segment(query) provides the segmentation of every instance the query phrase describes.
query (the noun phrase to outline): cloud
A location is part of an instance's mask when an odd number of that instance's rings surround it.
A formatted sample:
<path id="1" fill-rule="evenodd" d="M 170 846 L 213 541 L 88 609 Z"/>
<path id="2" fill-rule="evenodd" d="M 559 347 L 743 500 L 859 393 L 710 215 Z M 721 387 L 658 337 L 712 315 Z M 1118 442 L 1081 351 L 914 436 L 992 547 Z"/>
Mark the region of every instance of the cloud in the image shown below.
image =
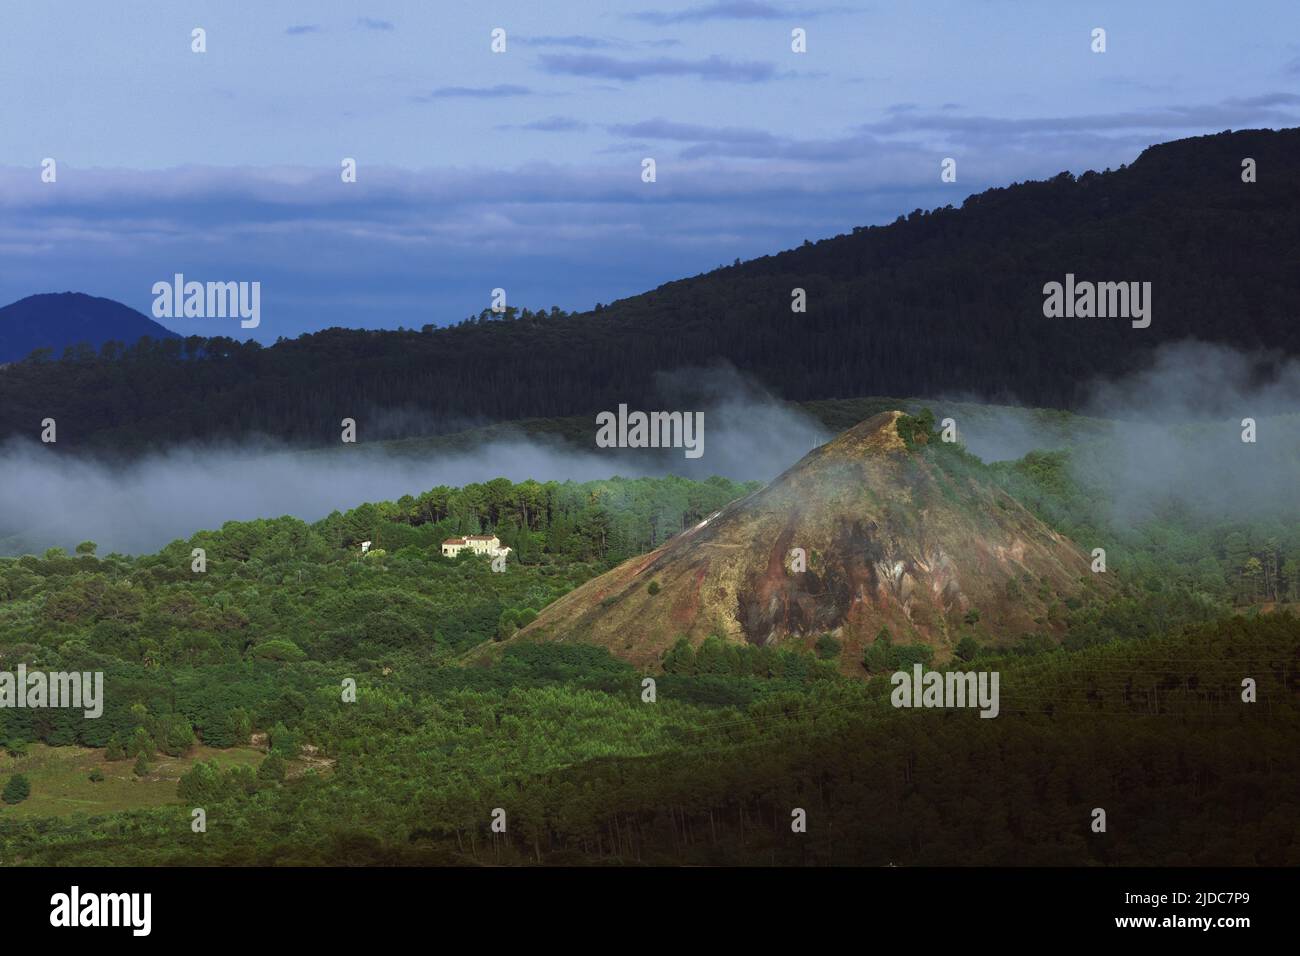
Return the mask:
<path id="1" fill-rule="evenodd" d="M 535 112 L 494 121 L 520 124 L 505 128 L 582 138 L 582 160 L 564 164 L 522 155 L 512 163 L 412 170 L 362 163 L 358 183 L 342 186 L 336 164 L 307 167 L 182 167 L 155 171 L 60 166 L 58 188 L 42 183 L 31 166 L 0 168 L 0 255 L 9 267 L 0 271 L 0 303 L 40 292 L 74 289 L 113 298 L 148 312 L 150 284 L 182 270 L 203 278 L 246 278 L 264 281 L 262 341 L 330 325 L 385 327 L 454 321 L 482 309 L 483 289 L 505 286 L 519 303 L 585 309 L 741 258 L 760 256 L 867 225 L 888 223 L 908 210 L 954 204 L 991 186 L 1131 163 L 1151 143 L 1172 139 L 1123 122 L 1112 130 L 1101 113 L 1073 130 L 1067 122 L 997 118 L 1016 126 L 983 148 L 978 128 L 967 130 L 965 112 L 920 107 L 884 115 L 876 128 L 802 139 L 756 125 L 712 126 L 660 117 L 605 123 Z M 1240 117 L 1292 107 L 1299 98 L 1290 93 L 1265 93 L 1216 105 Z M 961 185 L 939 184 L 937 162 L 944 155 L 963 156 Z M 640 159 L 656 156 L 660 177 L 651 191 L 640 181 Z M 218 334 L 193 320 L 175 325 L 183 334 Z M 1245 121 L 1191 128 L 1189 134 L 1212 133 Z"/>
<path id="2" fill-rule="evenodd" d="M 663 159 L 652 202 L 640 177 L 640 155 L 594 156 L 580 165 L 529 161 L 512 167 L 400 169 L 362 163 L 357 183 L 342 185 L 337 166 L 271 169 L 194 167 L 149 171 L 62 168 L 57 191 L 23 168 L 0 168 L 0 254 L 9 267 L 0 271 L 0 304 L 37 292 L 71 289 L 109 297 L 148 313 L 153 283 L 180 270 L 197 279 L 245 279 L 262 281 L 262 324 L 254 334 L 264 342 L 332 325 L 373 328 L 453 322 L 484 308 L 486 291 L 502 285 L 519 305 L 586 309 L 742 258 L 759 256 L 868 223 L 889 222 L 902 210 L 947 202 L 937 181 L 900 193 L 922 164 L 896 149 L 873 156 L 866 173 L 861 158 L 833 166 L 790 160 L 749 164 Z M 170 323 L 181 334 L 242 334 L 237 327 L 194 318 Z"/>
<path id="3" fill-rule="evenodd" d="M 476 87 L 454 86 L 443 87 L 436 89 L 427 95 L 417 97 L 418 100 L 424 101 L 441 98 L 501 98 L 532 95 L 533 91 L 528 87 L 512 84 L 498 84 L 490 87 Z"/>
<path id="4" fill-rule="evenodd" d="M 1104 489 L 1104 505 L 1115 524 L 1131 527 L 1158 513 L 1193 512 L 1199 519 L 1219 522 L 1262 517 L 1298 519 L 1300 510 L 1294 491 L 1300 484 L 1300 360 L 1192 341 L 1161 344 L 1132 374 L 1094 380 L 1079 414 L 1067 418 L 1041 410 L 972 404 L 942 399 L 911 403 L 930 406 L 937 416 L 952 415 L 967 448 L 986 461 L 1015 459 L 1034 449 L 1070 449 L 1073 477 L 1094 489 Z M 1256 442 L 1243 442 L 1243 418 L 1256 420 Z"/>
<path id="5" fill-rule="evenodd" d="M 547 132 L 578 132 L 585 131 L 588 127 L 587 123 L 570 117 L 560 116 L 552 116 L 522 124 L 499 127 L 509 129 L 520 129 Z"/>
<path id="6" fill-rule="evenodd" d="M 311 24 L 305 24 L 301 25 L 295 25 L 288 27 L 285 31 L 286 34 L 296 36 L 317 33 L 321 32 L 319 25 Z"/>
<path id="7" fill-rule="evenodd" d="M 680 46 L 682 41 L 672 38 L 641 39 L 634 41 L 620 38 L 573 34 L 569 35 L 519 36 L 515 41 L 525 46 L 544 48 L 601 49 L 620 49 L 627 50 L 639 47 L 656 48 L 664 48 Z"/>
<path id="8" fill-rule="evenodd" d="M 1213 104 L 1177 105 L 1103 113 L 1017 118 L 1006 118 L 983 115 L 956 115 L 952 110 L 941 113 L 923 113 L 907 104 L 891 109 L 889 118 L 863 124 L 858 128 L 866 132 L 881 135 L 914 134 L 924 132 L 959 134 L 984 141 L 1005 141 L 1011 138 L 1053 137 L 1065 133 L 1101 133 L 1142 130 L 1161 131 L 1240 129 L 1256 125 L 1294 126 L 1300 119 L 1300 94 L 1274 92 L 1245 98 L 1229 98 Z"/>
<path id="9" fill-rule="evenodd" d="M 368 17 L 362 17 L 357 19 L 357 25 L 364 29 L 379 31 L 391 31 L 395 29 L 395 24 L 389 21 Z"/>
<path id="10" fill-rule="evenodd" d="M 654 139 L 698 143 L 702 142 L 719 143 L 759 143 L 773 145 L 783 141 L 767 131 L 752 128 L 714 127 L 672 122 L 661 118 L 627 124 L 614 124 L 607 127 L 610 132 L 623 137 Z"/>
<path id="11" fill-rule="evenodd" d="M 771 80 L 778 75 L 775 66 L 769 63 L 750 61 L 740 62 L 728 60 L 716 55 L 704 59 L 696 60 L 662 57 L 652 59 L 624 60 L 602 55 L 548 55 L 540 57 L 541 68 L 548 73 L 630 81 L 656 76 L 673 76 L 692 77 L 704 80 L 755 83 Z"/>
<path id="12" fill-rule="evenodd" d="M 728 1 L 686 8 L 674 12 L 646 11 L 633 14 L 634 19 L 658 25 L 665 25 L 713 20 L 756 20 L 765 21 L 787 19 L 795 17 L 810 19 L 832 11 L 826 10 L 806 10 L 750 0 L 726 0 Z"/>
<path id="13" fill-rule="evenodd" d="M 1286 512 L 1294 518 L 1298 507 L 1294 493 L 1300 481 L 1300 360 L 1191 341 L 1162 345 L 1142 371 L 1120 379 L 1099 381 L 1093 388 L 1087 412 L 1121 419 L 1094 454 L 1080 455 L 1076 465 L 1082 474 L 1104 482 L 1110 503 L 1120 517 L 1138 520 L 1172 499 L 1210 518 L 1221 520 Z M 1256 442 L 1242 441 L 1245 418 L 1256 420 Z"/>
<path id="14" fill-rule="evenodd" d="M 917 147 L 902 143 L 882 143 L 875 137 L 862 133 L 834 138 L 800 140 L 775 135 L 765 130 L 751 127 L 715 127 L 674 122 L 662 118 L 626 124 L 613 124 L 605 128 L 610 134 L 640 141 L 653 141 L 689 144 L 678 153 L 679 158 L 689 160 L 712 159 L 792 160 L 802 163 L 859 163 L 863 155 L 873 151 L 878 157 L 886 155 L 916 157 L 918 162 L 926 162 Z"/>
<path id="15" fill-rule="evenodd" d="M 563 36 L 524 36 L 516 38 L 516 42 L 526 46 L 545 47 L 564 47 L 584 49 L 595 49 L 626 45 L 621 41 L 582 35 L 567 35 Z"/>

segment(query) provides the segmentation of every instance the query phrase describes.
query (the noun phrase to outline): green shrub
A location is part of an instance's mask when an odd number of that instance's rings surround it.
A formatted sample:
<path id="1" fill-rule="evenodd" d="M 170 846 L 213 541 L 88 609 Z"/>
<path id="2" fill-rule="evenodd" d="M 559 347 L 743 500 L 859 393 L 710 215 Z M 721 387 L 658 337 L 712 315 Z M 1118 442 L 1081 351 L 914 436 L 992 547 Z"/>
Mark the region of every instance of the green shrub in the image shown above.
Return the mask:
<path id="1" fill-rule="evenodd" d="M 279 661 L 296 661 L 304 659 L 306 655 L 304 651 L 291 641 L 280 639 L 274 639 L 257 645 L 250 651 L 253 657 L 266 660 Z"/>
<path id="2" fill-rule="evenodd" d="M 823 660 L 829 660 L 838 658 L 842 649 L 842 643 L 829 633 L 825 633 L 815 642 L 815 650 L 818 657 Z"/>
<path id="3" fill-rule="evenodd" d="M 282 756 L 291 759 L 299 755 L 300 743 L 298 736 L 287 728 L 283 723 L 278 723 L 269 731 L 268 738 L 269 748 L 271 753 L 278 753 Z"/>
<path id="4" fill-rule="evenodd" d="M 179 798 L 190 806 L 203 807 L 236 797 L 254 793 L 258 788 L 257 775 L 251 767 L 241 766 L 224 769 L 214 760 L 198 762 L 179 779 L 177 791 Z"/>
<path id="5" fill-rule="evenodd" d="M 882 628 L 873 644 L 864 650 L 863 666 L 874 674 L 901 669 L 910 669 L 916 662 L 928 667 L 933 658 L 933 649 L 923 644 L 914 644 L 894 645 L 889 632 L 886 628 Z"/>
<path id="6" fill-rule="evenodd" d="M 169 756 L 183 756 L 197 743 L 192 727 L 187 719 L 181 714 L 168 714 L 158 720 L 156 729 L 158 749 Z"/>
<path id="7" fill-rule="evenodd" d="M 257 772 L 257 778 L 260 782 L 277 784 L 282 782 L 285 778 L 287 766 L 283 757 L 278 753 L 272 752 L 264 759 Z"/>
<path id="8" fill-rule="evenodd" d="M 126 759 L 127 754 L 125 746 L 119 735 L 115 734 L 110 737 L 107 745 L 105 755 L 105 759 L 111 761 L 118 761 Z"/>
<path id="9" fill-rule="evenodd" d="M 896 431 L 907 447 L 911 449 L 929 444 L 939 437 L 934 429 L 934 413 L 926 407 L 918 416 L 900 415 L 895 424 Z"/>
<path id="10" fill-rule="evenodd" d="M 877 634 L 873 643 L 864 649 L 862 664 L 868 670 L 876 674 L 893 668 L 893 654 L 892 637 L 887 627 L 882 627 Z"/>
<path id="11" fill-rule="evenodd" d="M 928 667 L 932 660 L 934 652 L 932 648 L 923 644 L 897 645 L 894 650 L 894 668 L 899 669 L 911 669 L 917 662 Z"/>
<path id="12" fill-rule="evenodd" d="M 31 787 L 27 778 L 21 774 L 15 774 L 9 779 L 0 795 L 7 804 L 17 804 L 23 801 L 30 795 Z"/>

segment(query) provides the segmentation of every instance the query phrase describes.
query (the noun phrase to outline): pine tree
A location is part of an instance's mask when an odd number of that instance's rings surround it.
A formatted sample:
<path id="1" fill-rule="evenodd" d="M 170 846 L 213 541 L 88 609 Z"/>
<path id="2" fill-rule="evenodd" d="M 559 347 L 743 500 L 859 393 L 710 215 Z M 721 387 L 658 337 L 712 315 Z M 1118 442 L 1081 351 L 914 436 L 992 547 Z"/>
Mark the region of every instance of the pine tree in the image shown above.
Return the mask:
<path id="1" fill-rule="evenodd" d="M 9 780 L 3 789 L 2 798 L 7 804 L 16 804 L 22 802 L 30 795 L 31 789 L 28 779 L 23 774 L 15 774 Z"/>
<path id="2" fill-rule="evenodd" d="M 258 782 L 276 784 L 283 782 L 286 774 L 286 763 L 283 757 L 277 752 L 271 752 L 263 761 L 258 770 L 257 776 Z"/>

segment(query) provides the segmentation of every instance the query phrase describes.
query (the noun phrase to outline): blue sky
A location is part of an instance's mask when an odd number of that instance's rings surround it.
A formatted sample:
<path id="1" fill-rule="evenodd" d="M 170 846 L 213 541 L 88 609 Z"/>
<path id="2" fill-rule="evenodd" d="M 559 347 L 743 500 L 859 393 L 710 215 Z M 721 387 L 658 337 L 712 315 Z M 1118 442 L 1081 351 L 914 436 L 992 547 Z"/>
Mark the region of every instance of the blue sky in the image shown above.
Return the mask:
<path id="1" fill-rule="evenodd" d="M 327 326 L 389 327 L 447 323 L 488 306 L 492 288 L 504 287 L 512 305 L 582 309 L 708 269 L 964 198 L 988 186 L 1129 162 L 1150 143 L 1230 128 L 1300 126 L 1300 19 L 1292 0 L 1243 3 L 1127 2 L 697 2 L 437 3 L 87 2 L 0 5 L 0 303 L 37 292 L 73 290 L 109 296 L 148 313 L 153 283 L 183 271 L 188 279 L 262 282 L 262 341 Z M 169 320 L 182 333 L 244 335 L 234 320 Z M 958 159 L 958 182 L 941 184 L 938 164 L 946 155 Z M 41 183 L 40 164 L 48 156 L 58 161 L 58 182 Z M 342 158 L 358 161 L 358 182 L 340 182 Z M 791 52 L 790 31 L 806 29 L 808 53 Z M 1089 49 L 1094 26 L 1108 31 L 1104 55 Z M 194 27 L 207 30 L 207 53 L 190 52 Z M 657 183 L 641 182 L 642 158 L 656 159 Z M 506 30 L 506 53 L 491 52 L 490 33 Z"/>

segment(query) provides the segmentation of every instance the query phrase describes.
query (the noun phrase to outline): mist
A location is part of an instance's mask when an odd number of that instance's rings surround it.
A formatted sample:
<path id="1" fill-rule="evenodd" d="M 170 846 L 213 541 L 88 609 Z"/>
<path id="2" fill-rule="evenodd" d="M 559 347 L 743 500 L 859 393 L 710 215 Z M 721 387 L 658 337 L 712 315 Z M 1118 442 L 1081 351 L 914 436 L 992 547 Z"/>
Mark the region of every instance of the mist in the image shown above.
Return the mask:
<path id="1" fill-rule="evenodd" d="M 1151 511 L 1174 504 L 1208 520 L 1266 519 L 1296 514 L 1300 497 L 1300 362 L 1270 354 L 1245 352 L 1205 343 L 1183 342 L 1159 349 L 1147 371 L 1121 379 L 1099 382 L 1092 388 L 1088 413 L 1112 419 L 1103 439 L 1082 449 L 1073 464 L 1080 479 L 1106 482 L 1116 517 L 1135 522 Z M 1252 424 L 1254 441 L 1243 440 Z"/>
<path id="2" fill-rule="evenodd" d="M 178 538 L 232 521 L 292 515 L 308 522 L 361 504 L 415 495 L 438 485 L 458 486 L 503 477 L 516 481 L 580 481 L 675 474 L 696 479 L 717 475 L 737 480 L 770 480 L 831 436 L 820 423 L 796 407 L 783 403 L 728 366 L 684 370 L 659 376 L 660 405 L 639 410 L 704 410 L 704 455 L 688 460 L 681 449 L 597 449 L 498 428 L 483 442 L 449 451 L 375 442 L 314 451 L 292 450 L 267 441 L 178 447 L 123 463 L 76 456 L 36 442 L 13 440 L 0 447 L 0 554 L 36 553 L 93 539 L 101 552 L 150 553 Z M 1029 451 L 1069 448 L 1075 478 L 1106 491 L 1112 520 L 1138 522 L 1160 508 L 1182 507 L 1201 520 L 1256 519 L 1296 514 L 1300 500 L 1300 362 L 1200 343 L 1183 343 L 1157 349 L 1147 369 L 1123 378 L 1096 382 L 1080 414 L 976 404 L 970 398 L 908 401 L 913 410 L 927 404 L 940 418 L 951 416 L 966 447 L 986 461 L 1017 459 Z M 392 435 L 420 424 L 402 410 L 361 421 L 360 435 Z M 1256 442 L 1242 442 L 1243 418 L 1255 420 Z"/>
<path id="3" fill-rule="evenodd" d="M 1297 515 L 1300 499 L 1300 361 L 1268 353 L 1242 351 L 1223 346 L 1189 341 L 1160 346 L 1140 372 L 1092 383 L 1085 405 L 1069 417 L 1053 411 L 969 404 L 969 396 L 930 403 L 937 416 L 950 415 L 957 422 L 959 437 L 970 451 L 987 461 L 1017 459 L 1032 450 L 1070 449 L 1073 478 L 1087 485 L 1105 489 L 1113 521 L 1138 522 L 1157 511 L 1179 507 L 1200 520 L 1264 519 Z M 1254 421 L 1255 442 L 1242 441 L 1246 418 Z"/>
<path id="4" fill-rule="evenodd" d="M 0 447 L 0 554 L 41 553 L 54 545 L 70 550 L 83 540 L 96 541 L 100 553 L 149 553 L 200 530 L 218 528 L 226 522 L 291 515 L 309 522 L 366 503 L 416 495 L 439 485 L 459 486 L 504 477 L 514 481 L 576 481 L 675 474 L 700 480 L 715 474 L 737 480 L 768 480 L 829 437 L 816 420 L 780 402 L 726 368 L 685 372 L 664 378 L 664 394 L 698 399 L 697 405 L 666 404 L 644 411 L 694 408 L 705 411 L 704 455 L 688 460 L 681 449 L 597 449 L 579 449 L 558 440 L 514 434 L 491 438 L 466 450 L 442 451 L 364 443 L 317 451 L 292 450 L 264 440 L 239 444 L 180 446 L 122 464 L 58 452 L 57 446 L 14 439 Z M 359 435 L 366 435 L 367 421 L 360 421 Z"/>

